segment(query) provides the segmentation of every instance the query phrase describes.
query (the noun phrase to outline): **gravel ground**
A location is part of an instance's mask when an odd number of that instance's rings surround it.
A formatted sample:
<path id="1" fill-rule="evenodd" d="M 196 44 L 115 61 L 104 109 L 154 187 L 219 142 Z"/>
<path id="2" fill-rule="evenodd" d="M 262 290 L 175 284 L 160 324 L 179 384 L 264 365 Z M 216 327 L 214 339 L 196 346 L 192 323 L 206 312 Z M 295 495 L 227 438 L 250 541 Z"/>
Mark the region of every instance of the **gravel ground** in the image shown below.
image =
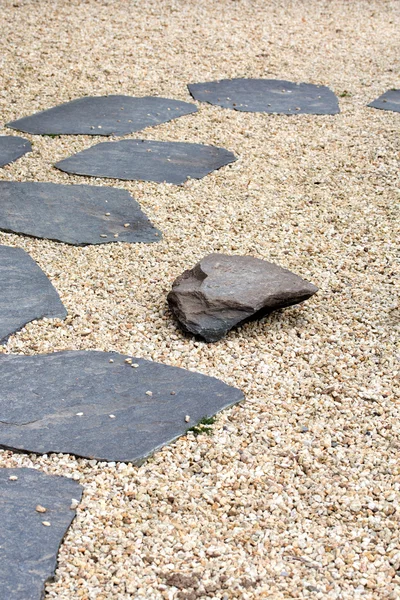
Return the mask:
<path id="1" fill-rule="evenodd" d="M 142 132 L 145 139 L 198 142 L 226 147 L 240 158 L 235 164 L 184 186 L 94 179 L 65 175 L 51 164 L 104 139 L 80 136 L 54 138 L 25 135 L 33 142 L 33 152 L 1 170 L 2 179 L 110 185 L 129 190 L 164 236 L 162 243 L 150 245 L 119 244 L 82 248 L 0 233 L 0 242 L 25 248 L 51 278 L 70 314 L 65 322 L 45 320 L 27 325 L 0 352 L 30 354 L 65 349 L 114 350 L 214 375 L 246 392 L 246 402 L 219 415 L 211 435 L 187 436 L 161 451 L 141 467 L 83 460 L 64 455 L 26 456 L 0 450 L 1 467 L 29 466 L 78 479 L 85 487 L 84 499 L 61 548 L 55 582 L 47 585 L 46 600 L 209 599 L 304 598 L 351 599 L 400 599 L 399 326 L 398 263 L 399 217 L 399 114 L 366 108 L 366 104 L 391 87 L 399 87 L 400 3 L 386 0 L 221 1 L 46 1 L 2 0 L 0 88 L 1 124 L 82 95 L 114 93 L 137 95 L 155 94 L 190 101 L 186 83 L 232 77 L 271 77 L 329 85 L 340 98 L 340 116 L 273 116 L 235 112 L 202 104 L 199 113 Z M 319 293 L 303 305 L 280 311 L 258 323 L 247 324 L 216 344 L 207 345 L 180 334 L 168 311 L 165 298 L 175 277 L 211 251 L 252 255 L 279 263 L 321 287 Z M 19 134 L 3 127 L 0 133 Z"/>

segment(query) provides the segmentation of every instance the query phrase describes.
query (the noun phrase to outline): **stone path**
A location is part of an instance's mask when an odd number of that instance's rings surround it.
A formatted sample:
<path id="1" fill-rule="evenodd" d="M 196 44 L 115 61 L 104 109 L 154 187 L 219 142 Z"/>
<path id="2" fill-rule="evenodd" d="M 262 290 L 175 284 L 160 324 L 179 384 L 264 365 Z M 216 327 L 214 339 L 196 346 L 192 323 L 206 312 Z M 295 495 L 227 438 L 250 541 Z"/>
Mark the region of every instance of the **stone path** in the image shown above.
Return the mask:
<path id="1" fill-rule="evenodd" d="M 388 91 L 383 94 L 378 98 L 369 104 L 368 106 L 379 109 L 389 111 L 400 112 L 400 89 L 393 89 Z"/>
<path id="2" fill-rule="evenodd" d="M 59 547 L 67 530 L 75 516 L 75 509 L 81 498 L 83 489 L 78 483 L 69 478 L 47 475 L 35 469 L 19 468 L 15 469 L 1 468 L 0 473 L 0 509 L 1 515 L 0 538 L 0 597 L 5 600 L 39 600 L 43 598 L 46 582 L 53 578 L 56 567 Z"/>
<path id="3" fill-rule="evenodd" d="M 0 343 L 4 344 L 9 336 L 19 330 L 27 323 L 35 319 L 48 318 L 65 318 L 67 314 L 57 292 L 43 272 L 27 253 L 18 248 L 4 246 L 0 246 L 0 279 L 1 283 L 0 304 Z"/>
<path id="4" fill-rule="evenodd" d="M 118 142 L 108 142 L 99 144 L 72 156 L 57 163 L 56 167 L 68 173 L 98 177 L 105 177 L 126 180 L 138 180 L 173 183 L 180 186 L 189 179 L 201 179 L 211 172 L 235 161 L 234 154 L 222 148 L 182 142 L 162 142 L 143 140 L 125 140 Z"/>
<path id="5" fill-rule="evenodd" d="M 242 392 L 210 377 L 132 357 L 101 352 L 61 352 L 30 357 L 0 355 L 0 446 L 8 449 L 42 454 L 64 453 L 99 461 L 141 463 L 156 450 L 180 436 L 217 412 L 243 400 Z M 110 242 L 153 242 L 161 238 L 128 192 L 107 187 L 2 181 L 0 185 L 0 229 L 73 244 L 98 244 Z M 185 330 L 201 334 L 208 342 L 220 339 L 231 327 L 258 313 L 267 304 L 270 308 L 289 305 L 309 297 L 317 288 L 278 266 L 251 258 L 213 255 L 199 263 L 202 294 L 208 289 L 205 299 L 206 315 L 199 315 L 200 307 L 189 298 L 188 291 L 197 297 L 199 289 L 187 289 L 187 275 L 178 279 L 168 299 Z M 236 160 L 234 154 L 224 149 L 188 143 L 125 140 L 121 142 L 99 144 L 58 163 L 56 167 L 69 173 L 182 184 L 189 178 L 201 178 L 210 172 Z M 144 114 L 149 108 L 149 99 L 134 99 L 112 96 L 105 98 L 83 98 L 14 122 L 8 125 L 31 133 L 52 134 L 92 133 L 101 128 L 101 135 L 124 134 L 167 119 L 167 110 L 194 111 L 190 105 L 159 99 L 152 110 L 164 110 L 164 119 Z M 0 305 L 0 338 L 5 338 L 30 320 L 43 316 L 65 316 L 55 291 L 27 255 L 19 249 L 0 247 L 0 274 L 6 286 Z M 6 539 L 4 566 L 17 563 L 24 577 L 13 569 L 1 574 L 0 590 L 11 598 L 38 598 L 44 583 L 54 570 L 55 556 L 51 556 L 51 567 L 42 565 L 34 583 L 28 575 L 34 568 L 25 561 L 19 544 L 15 550 Z M 19 488 L 18 503 L 13 495 L 12 479 L 7 480 L 6 513 L 17 504 L 18 519 L 30 539 L 38 525 L 41 534 L 30 553 L 40 564 L 43 543 L 47 556 L 53 540 L 58 544 L 60 535 L 53 526 L 51 540 L 42 536 L 49 521 L 40 522 L 32 507 L 34 503 L 49 505 L 48 494 L 42 503 L 29 497 L 29 519 L 26 506 L 18 508 L 24 497 Z M 245 105 L 248 110 L 261 109 L 259 81 L 243 92 L 248 96 L 255 89 L 257 98 Z M 304 104 L 304 92 L 287 85 L 295 103 L 299 94 Z M 318 111 L 319 99 L 310 100 L 308 92 L 308 111 Z M 220 263 L 226 266 L 222 282 L 215 275 Z M 211 312 L 211 293 L 220 297 Z M 21 477 L 32 477 L 32 473 L 21 470 Z M 193 85 L 190 92 L 198 99 L 199 94 Z M 253 310 L 244 312 L 244 306 L 254 304 Z M 124 120 L 116 119 L 123 110 Z M 9 471 L 3 470 L 3 480 Z M 16 522 L 10 519 L 10 529 Z"/>
<path id="6" fill-rule="evenodd" d="M 223 107 L 245 112 L 261 112 L 290 115 L 299 114 L 305 114 L 326 115 L 339 113 L 338 101 L 334 93 L 327 87 L 304 83 L 299 84 L 288 81 L 273 79 L 232 79 L 203 83 L 189 84 L 188 88 L 194 99 Z"/>
<path id="7" fill-rule="evenodd" d="M 197 107 L 193 104 L 165 98 L 153 97 L 133 97 L 117 95 L 80 98 L 21 119 L 8 123 L 7 126 L 27 133 L 53 135 L 67 134 L 98 135 L 108 136 L 113 135 L 121 136 L 166 122 L 179 117 L 197 112 Z"/>
<path id="8" fill-rule="evenodd" d="M 0 168 L 16 160 L 28 152 L 30 152 L 32 149 L 31 143 L 27 140 L 21 137 L 15 136 L 6 136 L 2 135 L 0 138 Z"/>
<path id="9" fill-rule="evenodd" d="M 219 411 L 244 399 L 242 392 L 214 378 L 116 353 L 71 351 L 27 357 L 0 355 L 0 447 L 40 454 L 64 453 L 99 461 L 141 463 L 155 451 Z M 0 181 L 0 229 L 77 245 L 113 242 L 154 242 L 162 238 L 127 191 L 107 187 Z M 207 341 L 218 341 L 231 327 L 281 307 L 303 301 L 317 291 L 316 287 L 281 267 L 253 258 L 212 254 L 177 279 L 167 300 L 185 331 L 200 335 Z M 11 598 L 39 598 L 45 582 L 54 571 L 58 545 L 74 515 L 63 510 L 55 512 L 54 490 L 49 491 L 48 485 L 65 486 L 67 494 L 77 487 L 73 481 L 51 478 L 43 484 L 44 475 L 34 471 L 1 469 L 2 511 L 10 517 L 1 548 L 4 554 L 0 582 L 1 593 Z M 222 148 L 185 143 L 139 140 L 98 144 L 54 165 L 65 172 L 92 176 L 182 184 L 190 178 L 197 179 L 237 159 L 233 154 Z M 164 99 L 112 96 L 79 99 L 10 123 L 10 127 L 37 134 L 61 134 L 122 135 L 198 110 L 193 105 Z M 332 114 L 340 112 L 336 97 L 327 87 L 276 80 L 238 79 L 188 85 L 194 99 L 245 112 Z M 53 287 L 23 250 L 0 247 L 0 273 L 4 288 L 0 304 L 0 340 L 4 340 L 33 318 L 67 315 Z M 369 106 L 392 108 L 396 97 L 388 93 Z M 12 156 L 31 148 L 25 139 Z M 38 479 L 41 495 L 31 494 Z M 22 532 L 16 536 L 11 535 L 17 526 Z M 28 546 L 30 565 L 24 557 Z M 22 138 L 6 138 L 9 144 Z M 42 509 L 48 520 L 40 521 Z M 46 552 L 46 564 L 40 557 Z"/>
<path id="10" fill-rule="evenodd" d="M 393 207 L 384 194 L 393 186 L 391 161 L 379 163 L 389 146 L 394 122 L 379 114 L 375 129 L 364 121 L 358 126 L 365 138 L 355 151 L 354 112 L 366 104 L 364 82 L 348 87 L 345 63 L 333 86 L 343 99 L 342 130 L 337 125 L 338 99 L 328 87 L 273 79 L 233 79 L 188 85 L 194 99 L 241 112 L 328 115 L 328 119 L 304 119 L 304 127 L 262 115 L 221 115 L 222 111 L 204 107 L 190 120 L 189 134 L 179 123 L 167 130 L 174 141 L 128 140 L 81 149 L 86 140 L 39 139 L 34 153 L 43 161 L 44 147 L 59 158 L 67 151 L 79 152 L 55 165 L 65 173 L 184 185 L 172 194 L 165 186 L 126 185 L 126 189 L 25 181 L 38 178 L 34 159 L 4 174 L 24 181 L 0 181 L 0 227 L 4 239 L 36 250 L 35 242 L 8 232 L 79 245 L 161 241 L 161 233 L 153 227 L 132 196 L 138 197 L 157 224 L 160 205 L 169 240 L 153 255 L 151 247 L 66 248 L 43 241 L 43 267 L 51 276 L 69 256 L 71 271 L 64 273 L 72 288 L 79 282 L 73 263 L 83 264 L 87 296 L 59 329 L 45 322 L 40 343 L 50 354 L 40 354 L 29 333 L 16 335 L 0 355 L 0 443 L 7 461 L 64 470 L 78 479 L 84 473 L 87 500 L 74 544 L 62 561 L 70 574 L 47 593 L 62 600 L 57 591 L 91 600 L 125 597 L 164 599 L 290 597 L 347 597 L 378 593 L 394 599 L 396 594 L 384 578 L 396 581 L 399 565 L 395 493 L 389 488 L 396 475 L 394 402 L 391 393 L 388 323 L 396 327 L 389 228 Z M 165 300 L 167 281 L 215 247 L 224 251 L 273 256 L 298 268 L 322 284 L 316 303 L 307 310 L 291 313 L 230 333 L 220 353 L 178 333 L 156 303 L 154 291 Z M 80 501 L 81 489 L 73 480 L 50 477 L 36 470 L 1 468 L 0 473 L 0 508 L 6 517 L 0 536 L 0 596 L 33 600 L 43 595 L 45 582 L 54 572 L 58 546 L 75 513 L 69 509 Z M 212 269 L 221 267 L 214 253 L 212 268 L 207 269 L 208 256 L 175 282 L 171 305 L 187 302 L 190 310 L 180 319 L 187 330 L 220 338 L 231 327 L 267 310 L 311 297 L 316 287 L 274 264 L 273 294 L 255 289 L 250 255 L 231 257 L 221 280 Z M 197 111 L 195 105 L 163 98 L 110 96 L 80 98 L 7 124 L 26 132 L 46 134 L 123 135 Z M 30 319 L 67 314 L 49 280 L 22 249 L 0 246 L 0 340 L 4 341 Z M 233 53 L 242 40 L 244 54 L 256 27 L 257 48 L 251 46 L 253 68 L 240 63 L 195 67 L 205 80 L 216 73 L 285 73 L 296 81 L 296 54 L 311 65 L 305 80 L 331 81 L 312 61 L 319 50 L 316 38 L 312 58 L 291 42 L 295 58 L 276 69 L 276 49 L 254 19 L 232 28 L 234 35 L 218 40 Z M 200 367 L 246 388 L 247 406 L 222 417 L 218 439 L 196 441 L 197 425 L 244 398 L 241 390 L 214 378 L 190 371 Z M 150 359 L 186 362 L 186 370 L 118 353 L 91 351 L 92 347 L 112 347 L 135 345 Z M 205 141 L 234 147 L 240 161 L 222 175 L 220 186 L 194 180 L 237 160 L 234 154 Z M 26 90 L 32 106 L 46 106 L 52 81 L 61 75 L 54 68 L 40 91 Z M 390 90 L 368 106 L 398 112 L 398 90 Z M 73 324 L 85 319 L 110 337 L 79 338 Z M 156 455 L 144 472 L 122 462 L 139 465 L 154 451 L 187 433 L 186 439 Z M 340 50 L 341 23 L 335 18 L 334 52 L 326 41 L 326 68 Z M 89 295 L 103 276 L 110 314 Z M 37 42 L 21 68 L 17 51 L 12 54 L 21 77 L 36 62 Z M 67 38 L 51 37 L 51 55 L 66 42 L 72 56 L 68 19 L 62 23 Z M 289 22 L 292 39 L 304 38 L 308 17 Z M 164 48 L 169 61 L 185 33 L 182 27 L 177 38 Z M 195 32 L 206 49 L 206 28 L 197 16 Z M 196 328 L 204 310 L 220 323 Z M 103 61 L 96 65 L 95 88 L 102 92 Z M 235 288 L 239 276 L 252 300 L 248 302 Z M 380 10 L 367 15 L 373 37 Z M 4 85 L 7 111 L 17 94 Z M 92 19 L 109 25 L 99 4 Z M 225 14 L 226 21 L 245 9 L 240 3 Z M 202 7 L 188 5 L 184 25 Z M 68 77 L 84 72 L 84 55 Z M 372 194 L 368 185 L 374 177 L 382 187 Z M 0 141 L 8 145 L 24 138 L 3 136 Z M 147 330 L 140 316 L 152 307 Z M 57 344 L 86 350 L 53 351 Z M 156 29 L 145 40 L 152 53 Z M 389 86 L 387 73 L 382 66 L 382 90 Z M 84 157 L 90 157 L 85 167 L 70 168 Z M 143 69 L 139 85 L 151 86 Z M 283 270 L 296 289 L 284 286 Z M 138 266 L 151 257 L 141 278 Z M 145 302 L 137 288 L 151 290 Z M 90 35 L 91 48 L 104 39 Z M 58 181 L 75 181 L 52 171 Z M 47 56 L 44 29 L 40 47 Z M 232 263 L 244 261 L 239 275 Z M 102 527 L 94 531 L 94 512 Z M 114 40 L 107 46 L 114 61 Z M 63 6 L 53 8 L 55 21 Z M 280 27 L 273 12 L 267 18 Z M 320 152 L 329 157 L 321 167 Z M 353 105 L 346 99 L 359 94 Z M 57 495 L 66 485 L 67 495 Z"/>
<path id="11" fill-rule="evenodd" d="M 61 452 L 103 461 L 122 461 L 140 464 L 156 450 L 180 436 L 203 419 L 242 400 L 242 392 L 211 377 L 137 358 L 111 353 L 82 351 L 78 352 L 64 352 L 26 357 L 11 355 L 0 355 L 0 446 L 24 451 L 44 454 Z"/>
<path id="12" fill-rule="evenodd" d="M 10 182 L 0 181 L 0 230 L 63 242 L 74 245 L 103 244 L 112 242 L 149 243 L 161 241 L 162 234 L 154 227 L 136 202 L 126 190 L 112 188 L 84 185 L 63 185 L 51 183 L 21 182 Z"/>

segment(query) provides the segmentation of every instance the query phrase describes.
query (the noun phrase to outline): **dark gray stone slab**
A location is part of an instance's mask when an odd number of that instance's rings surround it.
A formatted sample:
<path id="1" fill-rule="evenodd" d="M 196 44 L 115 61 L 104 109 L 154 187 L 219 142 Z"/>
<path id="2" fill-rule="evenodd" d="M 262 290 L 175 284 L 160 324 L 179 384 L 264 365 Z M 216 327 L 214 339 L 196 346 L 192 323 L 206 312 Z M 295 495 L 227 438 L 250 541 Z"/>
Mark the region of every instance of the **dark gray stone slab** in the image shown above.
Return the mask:
<path id="1" fill-rule="evenodd" d="M 113 242 L 139 242 L 148 243 L 160 241 L 162 235 L 150 222 L 137 203 L 127 191 L 115 188 L 84 185 L 64 185 L 51 183 L 17 182 L 0 181 L 0 230 L 59 241 L 75 245 L 98 244 Z"/>
<path id="2" fill-rule="evenodd" d="M 49 135 L 68 134 L 101 135 L 105 136 L 114 135 L 121 136 L 169 121 L 178 117 L 196 112 L 197 108 L 194 104 L 165 98 L 153 97 L 136 97 L 116 95 L 89 97 L 80 98 L 17 120 L 6 124 L 11 128 L 33 134 L 45 134 Z"/>
<path id="3" fill-rule="evenodd" d="M 400 112 L 400 89 L 393 89 L 389 90 L 368 105 L 369 107 L 373 107 L 378 109 L 397 112 Z"/>
<path id="4" fill-rule="evenodd" d="M 4 343 L 11 334 L 17 331 L 30 321 L 47 317 L 54 317 L 64 318 L 67 314 L 57 292 L 45 274 L 30 256 L 23 249 L 4 246 L 0 246 L 0 343 Z"/>
<path id="5" fill-rule="evenodd" d="M 7 469 L 0 469 L 0 511 L 1 515 L 0 538 L 0 598 L 6 600 L 42 600 L 46 582 L 53 579 L 60 545 L 75 515 L 75 510 L 71 509 L 71 500 L 81 500 L 82 488 L 77 482 L 67 478 L 45 474 L 35 469 L 23 468 Z M 38 512 L 37 508 L 42 507 L 46 512 Z M 51 524 L 45 526 L 43 522 Z"/>
<path id="6" fill-rule="evenodd" d="M 0 168 L 16 160 L 28 152 L 32 151 L 32 147 L 30 142 L 24 138 L 17 136 L 0 136 Z"/>
<path id="7" fill-rule="evenodd" d="M 176 279 L 168 296 L 168 304 L 184 331 L 203 337 L 208 342 L 214 342 L 222 338 L 230 329 L 251 319 L 260 318 L 274 310 L 302 302 L 318 291 L 317 287 L 289 271 L 275 264 L 248 256 L 230 256 L 222 254 L 210 254 L 204 258 L 191 269 L 186 271 Z"/>
<path id="8" fill-rule="evenodd" d="M 218 411 L 242 400 L 243 395 L 241 391 L 211 377 L 137 358 L 132 359 L 135 368 L 126 362 L 127 357 L 116 353 L 69 351 L 37 356 L 0 355 L 0 447 L 36 453 L 68 453 L 83 457 L 109 461 L 126 461 L 139 464 L 156 450 L 180 436 L 204 417 L 213 415 Z M 184 420 L 187 415 L 191 421 Z"/>
<path id="9" fill-rule="evenodd" d="M 236 160 L 234 154 L 225 149 L 212 146 L 180 142 L 165 142 L 142 140 L 135 139 L 116 142 L 107 142 L 98 144 L 57 163 L 56 167 L 65 172 L 74 174 L 98 177 L 113 178 L 124 180 L 138 180 L 173 183 L 178 185 L 183 184 L 188 178 L 200 179 L 209 173 Z"/>
<path id="10" fill-rule="evenodd" d="M 303 83 L 299 84 L 282 80 L 256 79 L 243 79 L 222 80 L 211 82 L 192 84 L 188 85 L 190 93 L 196 100 L 240 111 L 274 113 L 290 115 L 295 114 L 312 114 L 321 115 L 336 114 L 340 112 L 337 97 L 328 87 Z"/>

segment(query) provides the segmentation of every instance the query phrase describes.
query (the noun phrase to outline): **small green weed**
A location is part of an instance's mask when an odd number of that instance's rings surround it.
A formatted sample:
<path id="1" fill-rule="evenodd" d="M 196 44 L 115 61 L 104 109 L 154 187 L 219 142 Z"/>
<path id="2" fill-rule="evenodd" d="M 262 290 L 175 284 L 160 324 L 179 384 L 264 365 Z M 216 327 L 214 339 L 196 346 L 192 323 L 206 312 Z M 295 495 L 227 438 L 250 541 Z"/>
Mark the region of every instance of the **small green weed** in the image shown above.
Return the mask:
<path id="1" fill-rule="evenodd" d="M 352 95 L 351 93 L 346 90 L 343 91 L 343 92 L 339 94 L 339 97 L 351 97 Z"/>
<path id="2" fill-rule="evenodd" d="M 42 134 L 46 137 L 49 137 L 53 139 L 60 137 L 59 134 Z"/>
<path id="3" fill-rule="evenodd" d="M 190 432 L 197 436 L 202 434 L 211 435 L 212 431 L 212 426 L 216 420 L 216 415 L 211 417 L 204 417 L 200 420 L 198 424 L 188 429 L 186 433 Z"/>

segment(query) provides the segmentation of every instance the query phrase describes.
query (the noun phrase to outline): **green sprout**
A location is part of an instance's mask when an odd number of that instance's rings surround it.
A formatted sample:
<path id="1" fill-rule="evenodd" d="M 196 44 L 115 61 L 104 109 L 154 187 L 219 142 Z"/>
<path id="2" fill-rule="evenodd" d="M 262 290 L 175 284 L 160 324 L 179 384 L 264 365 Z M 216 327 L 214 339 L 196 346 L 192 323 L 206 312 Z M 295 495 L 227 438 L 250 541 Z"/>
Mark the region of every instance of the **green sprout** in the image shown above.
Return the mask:
<path id="1" fill-rule="evenodd" d="M 212 426 L 216 420 L 216 416 L 212 416 L 210 417 L 203 417 L 196 426 L 195 425 L 187 430 L 187 433 L 191 432 L 196 437 L 203 434 L 207 435 L 211 435 L 212 431 Z"/>

